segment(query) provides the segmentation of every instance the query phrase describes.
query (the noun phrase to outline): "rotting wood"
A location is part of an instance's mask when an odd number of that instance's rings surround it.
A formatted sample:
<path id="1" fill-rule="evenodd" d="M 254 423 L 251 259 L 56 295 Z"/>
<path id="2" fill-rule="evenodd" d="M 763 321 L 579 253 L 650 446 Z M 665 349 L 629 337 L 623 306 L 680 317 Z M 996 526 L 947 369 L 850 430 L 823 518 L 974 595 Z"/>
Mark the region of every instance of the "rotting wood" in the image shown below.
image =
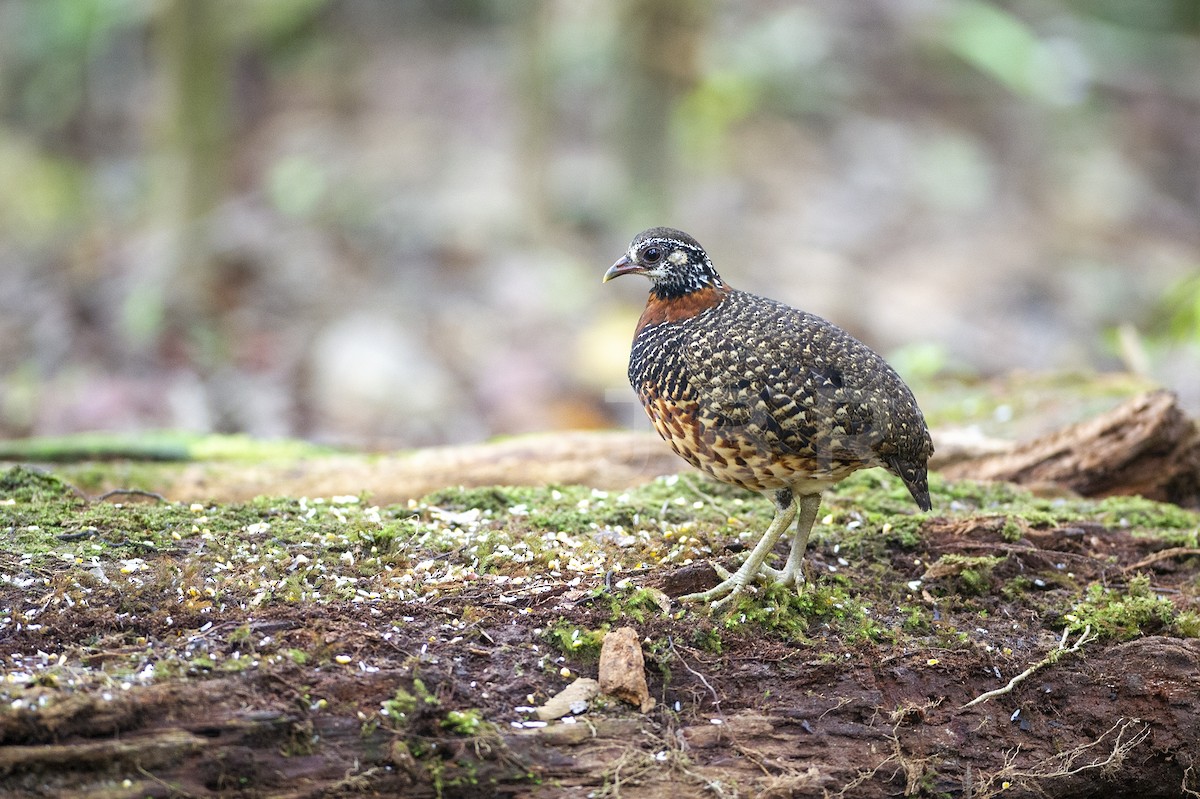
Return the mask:
<path id="1" fill-rule="evenodd" d="M 602 489 L 621 489 L 648 482 L 657 476 L 691 470 L 655 435 L 648 432 L 571 431 L 523 436 L 478 444 L 437 447 L 367 458 L 360 455 L 323 457 L 283 464 L 190 464 L 182 468 L 162 492 L 175 501 L 246 501 L 259 495 L 326 496 L 367 492 L 375 503 L 386 504 L 406 501 L 449 486 L 580 484 Z"/>
<path id="2" fill-rule="evenodd" d="M 1188 507 L 1200 507 L 1200 428 L 1180 407 L 1174 394 L 1165 390 L 1156 390 L 1137 396 L 1106 413 L 1039 438 L 1015 445 L 1009 452 L 984 456 L 947 467 L 942 474 L 949 479 L 969 479 L 1012 482 L 1030 486 L 1060 485 L 1084 496 L 1139 495 Z"/>
<path id="3" fill-rule="evenodd" d="M 133 764 L 148 769 L 175 763 L 211 744 L 206 739 L 183 730 L 167 729 L 149 735 L 65 744 L 21 745 L 8 745 L 0 748 L 0 775 L 43 769 L 61 771 L 64 763 L 70 763 L 75 770 L 117 768 Z"/>

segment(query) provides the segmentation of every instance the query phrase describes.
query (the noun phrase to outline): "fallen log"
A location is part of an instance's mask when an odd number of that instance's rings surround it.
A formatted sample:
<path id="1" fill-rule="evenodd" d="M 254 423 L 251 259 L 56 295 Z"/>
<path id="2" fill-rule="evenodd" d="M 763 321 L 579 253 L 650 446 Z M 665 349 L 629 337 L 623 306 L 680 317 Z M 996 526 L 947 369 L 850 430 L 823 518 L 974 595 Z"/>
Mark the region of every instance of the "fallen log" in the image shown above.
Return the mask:
<path id="1" fill-rule="evenodd" d="M 367 493 L 376 504 L 404 502 L 448 486 L 580 484 L 602 489 L 620 490 L 648 482 L 660 475 L 694 471 L 650 431 L 562 431 L 522 436 L 476 444 L 435 447 L 391 454 L 319 454 L 302 457 L 275 457 L 258 462 L 207 460 L 139 466 L 139 474 L 167 499 L 189 502 L 238 502 L 261 495 L 326 496 Z M 1146 392 L 1099 416 L 1026 442 L 1013 443 L 934 430 L 936 451 L 929 467 L 950 479 L 1008 481 L 1029 486 L 1057 486 L 1085 496 L 1140 495 L 1189 507 L 1200 507 L 1200 432 L 1169 391 Z M 93 495 L 123 485 L 123 472 L 115 467 L 109 480 L 88 487 Z"/>
<path id="2" fill-rule="evenodd" d="M 175 501 L 245 501 L 259 495 L 322 496 L 368 493 L 376 504 L 403 502 L 449 486 L 580 484 L 613 491 L 649 482 L 657 476 L 691 470 L 656 435 L 648 432 L 592 431 L 566 431 L 526 435 L 487 443 L 434 447 L 387 455 L 329 455 L 282 463 L 247 464 L 225 463 L 197 463 L 174 467 L 174 475 L 164 469 L 163 495 Z"/>
<path id="3" fill-rule="evenodd" d="M 1059 485 L 1084 496 L 1139 495 L 1188 507 L 1200 507 L 1200 428 L 1180 407 L 1174 394 L 1163 389 L 1136 396 L 1106 413 L 1030 441 L 1014 444 L 1009 450 L 956 463 L 943 469 L 945 478 L 1011 482 L 1029 486 Z"/>

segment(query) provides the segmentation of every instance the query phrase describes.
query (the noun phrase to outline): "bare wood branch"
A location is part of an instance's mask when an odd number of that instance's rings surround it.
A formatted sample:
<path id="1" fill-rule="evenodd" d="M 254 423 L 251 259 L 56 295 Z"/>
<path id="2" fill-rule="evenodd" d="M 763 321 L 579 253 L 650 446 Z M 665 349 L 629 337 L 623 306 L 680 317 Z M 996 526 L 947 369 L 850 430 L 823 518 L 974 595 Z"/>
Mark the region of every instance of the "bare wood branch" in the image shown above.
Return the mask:
<path id="1" fill-rule="evenodd" d="M 1152 554 L 1134 563 L 1124 567 L 1123 571 L 1135 571 L 1163 560 L 1179 557 L 1200 556 L 1200 548 L 1180 547 L 1172 547 Z"/>

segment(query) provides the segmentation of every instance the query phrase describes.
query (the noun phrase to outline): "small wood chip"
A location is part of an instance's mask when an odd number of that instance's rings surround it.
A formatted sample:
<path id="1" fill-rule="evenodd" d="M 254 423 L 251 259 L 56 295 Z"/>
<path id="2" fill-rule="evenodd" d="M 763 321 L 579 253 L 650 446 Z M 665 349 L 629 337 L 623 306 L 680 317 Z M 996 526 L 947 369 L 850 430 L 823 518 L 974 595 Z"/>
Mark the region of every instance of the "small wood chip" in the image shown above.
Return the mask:
<path id="1" fill-rule="evenodd" d="M 538 719 L 544 721 L 549 721 L 561 718 L 568 715 L 577 715 L 587 710 L 589 702 L 600 692 L 600 684 L 592 678 L 578 678 L 573 682 L 541 706 L 536 709 L 535 714 Z"/>
<path id="2" fill-rule="evenodd" d="M 624 627 L 606 633 L 602 646 L 599 667 L 599 686 L 601 691 L 638 707 L 644 713 L 655 707 L 655 701 L 649 694 L 645 673 L 645 666 L 639 636 L 633 628 Z"/>

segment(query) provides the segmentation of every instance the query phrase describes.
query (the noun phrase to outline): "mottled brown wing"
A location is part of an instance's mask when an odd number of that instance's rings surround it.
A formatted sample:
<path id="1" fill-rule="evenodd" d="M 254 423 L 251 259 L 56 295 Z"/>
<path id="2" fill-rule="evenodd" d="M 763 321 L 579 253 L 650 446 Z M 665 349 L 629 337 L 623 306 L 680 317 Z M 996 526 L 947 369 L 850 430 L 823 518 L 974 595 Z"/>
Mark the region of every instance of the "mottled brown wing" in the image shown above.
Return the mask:
<path id="1" fill-rule="evenodd" d="M 696 395 L 704 398 L 700 412 L 716 428 L 739 429 L 743 438 L 759 440 L 762 449 L 803 457 L 821 464 L 830 474 L 843 476 L 863 466 L 883 465 L 903 477 L 920 505 L 928 504 L 923 467 L 932 449 L 922 416 L 908 387 L 879 355 L 847 333 L 819 317 L 764 298 L 738 292 L 720 306 L 689 321 L 696 329 L 691 348 L 684 351 L 688 380 Z"/>

